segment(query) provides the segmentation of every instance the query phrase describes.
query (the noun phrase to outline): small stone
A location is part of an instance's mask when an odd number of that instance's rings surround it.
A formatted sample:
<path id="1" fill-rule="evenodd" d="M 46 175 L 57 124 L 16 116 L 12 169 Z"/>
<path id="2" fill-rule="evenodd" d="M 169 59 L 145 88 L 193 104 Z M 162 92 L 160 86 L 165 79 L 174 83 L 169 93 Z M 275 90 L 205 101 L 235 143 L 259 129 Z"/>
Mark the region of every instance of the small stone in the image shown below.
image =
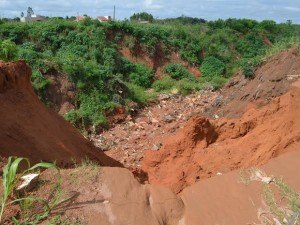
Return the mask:
<path id="1" fill-rule="evenodd" d="M 164 122 L 170 123 L 174 121 L 175 119 L 176 118 L 170 115 L 168 115 L 164 117 Z"/>
<path id="2" fill-rule="evenodd" d="M 159 123 L 159 121 L 157 119 L 153 118 L 151 119 L 151 123 Z"/>
<path id="3" fill-rule="evenodd" d="M 152 149 L 152 150 L 157 151 L 159 151 L 161 149 L 162 145 L 161 143 L 157 144 L 154 144 L 153 148 Z"/>
<path id="4" fill-rule="evenodd" d="M 166 100 L 170 98 L 170 95 L 164 94 L 160 94 L 158 99 L 161 101 Z"/>
<path id="5" fill-rule="evenodd" d="M 27 175 L 26 175 L 20 178 L 23 182 L 18 186 L 16 190 L 20 192 L 25 191 L 25 190 L 28 191 L 32 190 L 35 186 L 38 180 L 39 176 L 39 174 L 29 174 Z"/>

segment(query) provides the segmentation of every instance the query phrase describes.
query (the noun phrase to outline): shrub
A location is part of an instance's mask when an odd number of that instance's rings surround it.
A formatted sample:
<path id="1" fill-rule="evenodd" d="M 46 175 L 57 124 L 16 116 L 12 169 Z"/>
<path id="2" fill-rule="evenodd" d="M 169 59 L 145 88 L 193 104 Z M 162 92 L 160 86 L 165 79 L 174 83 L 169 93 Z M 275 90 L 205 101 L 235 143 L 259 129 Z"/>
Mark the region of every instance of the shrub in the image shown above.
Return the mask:
<path id="1" fill-rule="evenodd" d="M 66 114 L 64 116 L 65 119 L 69 122 L 74 125 L 76 125 L 80 119 L 80 115 L 77 110 L 72 110 L 70 111 Z"/>
<path id="2" fill-rule="evenodd" d="M 263 59 L 260 57 L 255 57 L 255 58 L 245 59 L 241 60 L 241 63 L 240 63 L 242 71 L 245 76 L 245 77 L 249 78 L 253 78 L 254 74 L 255 76 L 255 71 L 258 65 L 261 63 Z"/>
<path id="3" fill-rule="evenodd" d="M 145 91 L 145 89 L 137 85 L 131 83 L 127 83 L 127 86 L 130 92 L 129 95 L 130 99 L 131 99 L 136 102 L 141 104 L 145 104 L 149 101 L 155 98 L 155 96 L 154 94 L 150 94 Z"/>
<path id="4" fill-rule="evenodd" d="M 151 86 L 153 78 L 153 72 L 143 64 L 139 64 L 141 63 L 135 65 L 134 73 L 133 71 L 129 76 L 129 78 L 130 82 L 131 82 L 142 87 L 143 87 L 147 88 Z"/>
<path id="5" fill-rule="evenodd" d="M 214 57 L 210 56 L 210 57 L 205 58 L 202 64 L 200 69 L 203 77 L 208 77 L 212 78 L 216 76 L 222 76 L 225 72 L 225 64 L 220 60 Z"/>
<path id="6" fill-rule="evenodd" d="M 31 76 L 32 84 L 34 89 L 38 95 L 42 100 L 45 100 L 46 89 L 51 83 L 51 81 L 46 79 L 39 71 L 35 70 L 33 70 L 32 77 Z"/>
<path id="7" fill-rule="evenodd" d="M 186 78 L 185 78 L 181 80 L 176 84 L 176 88 L 178 89 L 179 93 L 183 95 L 187 95 L 192 93 L 201 89 L 201 86 L 198 81 L 192 81 Z"/>
<path id="8" fill-rule="evenodd" d="M 171 76 L 171 78 L 178 80 L 185 78 L 192 79 L 190 80 L 194 79 L 194 76 L 183 66 L 179 64 L 175 64 L 171 63 L 173 64 L 168 64 L 164 69 L 167 74 Z"/>
<path id="9" fill-rule="evenodd" d="M 248 34 L 247 34 L 244 39 L 240 40 L 236 45 L 236 48 L 240 54 L 244 57 L 250 58 L 251 57 L 255 57 L 255 56 L 264 54 L 265 50 L 266 47 L 260 34 L 258 34 L 253 32 Z"/>
<path id="10" fill-rule="evenodd" d="M 0 43 L 0 59 L 5 60 L 3 61 L 8 61 L 12 60 L 16 57 L 17 53 L 17 45 L 13 42 L 10 40 L 5 40 L 1 42 Z"/>
<path id="11" fill-rule="evenodd" d="M 215 78 L 214 76 L 210 82 L 214 90 L 215 90 L 222 88 L 227 82 L 229 80 L 223 77 L 221 77 L 215 76 Z"/>
<path id="12" fill-rule="evenodd" d="M 130 18 L 130 20 L 135 21 L 143 20 L 146 21 L 153 22 L 154 18 L 153 15 L 150 14 L 146 12 L 143 12 L 139 13 L 134 13 Z"/>
<path id="13" fill-rule="evenodd" d="M 157 80 L 152 84 L 152 88 L 154 88 L 154 90 L 158 92 L 172 90 L 170 89 L 174 88 L 176 81 L 170 77 L 169 76 L 165 76 L 159 80 Z"/>
<path id="14" fill-rule="evenodd" d="M 107 121 L 103 113 L 103 106 L 105 103 L 110 101 L 109 97 L 106 95 L 100 93 L 97 89 L 93 89 L 90 93 L 80 93 L 79 97 L 80 105 L 79 110 L 79 114 L 83 121 L 84 126 L 97 125 L 106 125 Z"/>

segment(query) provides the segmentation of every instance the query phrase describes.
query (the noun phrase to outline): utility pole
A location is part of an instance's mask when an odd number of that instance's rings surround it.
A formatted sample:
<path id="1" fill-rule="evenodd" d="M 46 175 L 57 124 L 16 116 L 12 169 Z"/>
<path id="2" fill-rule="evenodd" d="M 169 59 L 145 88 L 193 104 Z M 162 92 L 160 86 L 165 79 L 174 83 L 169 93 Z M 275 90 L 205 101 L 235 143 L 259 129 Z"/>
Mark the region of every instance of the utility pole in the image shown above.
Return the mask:
<path id="1" fill-rule="evenodd" d="M 116 8 L 114 4 L 114 10 L 113 17 L 113 21 L 115 21 L 115 18 Z"/>

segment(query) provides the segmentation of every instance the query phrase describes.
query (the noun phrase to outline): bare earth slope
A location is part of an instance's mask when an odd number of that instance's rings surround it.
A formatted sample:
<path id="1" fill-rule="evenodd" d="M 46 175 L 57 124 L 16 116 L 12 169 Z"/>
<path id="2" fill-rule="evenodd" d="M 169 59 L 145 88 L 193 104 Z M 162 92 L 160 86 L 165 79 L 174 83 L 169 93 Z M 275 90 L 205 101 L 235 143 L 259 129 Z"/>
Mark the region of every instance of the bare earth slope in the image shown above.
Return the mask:
<path id="1" fill-rule="evenodd" d="M 62 219 L 85 224 L 106 225 L 145 225 L 227 225 L 260 224 L 267 208 L 262 195 L 266 185 L 259 181 L 254 181 L 247 185 L 240 182 L 241 176 L 238 169 L 253 166 L 260 168 L 269 175 L 281 177 L 298 192 L 300 192 L 300 179 L 298 174 L 300 170 L 300 81 L 296 82 L 290 88 L 290 84 L 280 79 L 274 89 L 279 90 L 282 82 L 282 93 L 275 94 L 266 86 L 264 98 L 270 94 L 270 99 L 262 104 L 251 104 L 258 102 L 247 99 L 241 118 L 208 119 L 200 115 L 185 114 L 186 119 L 191 116 L 193 117 L 186 123 L 180 114 L 168 115 L 144 115 L 138 120 L 118 129 L 125 132 L 124 137 L 135 135 L 140 131 L 145 131 L 144 135 L 140 135 L 135 144 L 140 144 L 140 137 L 146 140 L 153 123 L 157 128 L 149 143 L 143 142 L 147 148 L 159 141 L 163 141 L 162 147 L 151 151 L 147 151 L 142 163 L 143 170 L 148 173 L 150 184 L 141 185 L 129 171 L 123 168 L 99 167 L 92 165 L 85 165 L 71 169 L 62 169 L 62 198 L 71 199 L 52 211 L 53 215 L 62 214 Z M 33 91 L 29 81 L 31 72 L 23 61 L 14 63 L 0 63 L 0 158 L 13 154 L 29 157 L 36 162 L 42 159 L 50 161 L 55 160 L 66 164 L 72 158 L 80 159 L 86 155 L 100 161 L 102 165 L 115 165 L 117 163 L 92 146 L 71 126 L 60 117 L 55 115 L 41 104 Z M 57 179 L 57 173 L 50 169 L 43 172 L 40 178 L 43 182 L 34 189 L 32 195 L 49 199 L 53 182 Z M 174 103 L 191 110 L 206 105 L 205 95 L 186 100 L 172 99 L 168 102 L 161 102 L 162 106 L 154 112 L 162 112 Z M 168 137 L 159 126 L 167 124 L 171 134 L 181 127 L 173 136 Z M 268 83 L 273 72 L 260 77 Z M 5 216 L 7 224 L 11 224 L 9 210 Z M 134 144 L 125 139 L 116 144 Z M 109 135 L 114 139 L 119 138 L 114 132 Z M 294 58 L 290 55 L 282 63 Z M 165 122 L 159 124 L 156 118 Z M 268 213 L 273 222 L 274 216 Z M 163 136 L 157 141 L 159 133 Z M 287 65 L 285 78 L 289 70 Z M 208 92 L 207 99 L 212 97 Z M 136 129 L 130 127 L 140 125 Z M 246 88 L 249 93 L 254 91 Z M 178 124 L 172 124 L 174 119 Z M 187 111 L 181 108 L 182 113 Z M 238 96 L 243 92 L 239 90 Z M 225 96 L 231 96 L 229 92 Z M 45 220 L 43 224 L 49 224 Z"/>
<path id="2" fill-rule="evenodd" d="M 300 149 L 300 122 L 299 118 L 300 108 L 300 83 L 296 82 L 292 87 L 290 92 L 278 98 L 275 98 L 271 103 L 260 109 L 252 108 L 247 111 L 240 119 L 228 119 L 210 120 L 200 116 L 193 117 L 187 124 L 174 135 L 165 141 L 161 150 L 156 152 L 152 151 L 146 152 L 142 169 L 148 173 L 150 183 L 157 184 L 161 184 L 170 188 L 177 193 L 181 191 L 186 187 L 200 180 L 214 176 L 219 172 L 224 173 L 243 167 L 258 166 L 267 163 L 270 159 L 286 152 Z"/>
<path id="3" fill-rule="evenodd" d="M 252 182 L 248 185 L 241 183 L 241 176 L 239 171 L 234 171 L 222 176 L 218 176 L 204 181 L 201 181 L 194 185 L 185 189 L 181 196 L 185 206 L 184 224 L 189 225 L 212 225 L 216 224 L 229 225 L 244 225 L 267 224 L 262 222 L 266 215 L 273 222 L 274 215 L 270 214 L 263 197 L 265 185 L 259 181 Z M 266 172 L 268 176 L 283 177 L 284 181 L 296 191 L 300 192 L 300 179 L 297 172 L 300 170 L 300 152 L 298 147 L 298 151 L 285 154 L 274 159 L 265 165 L 261 167 L 262 171 Z M 272 225 L 277 223 L 268 223 Z"/>
<path id="4" fill-rule="evenodd" d="M 285 94 L 289 89 L 291 83 L 295 81 L 290 75 L 300 75 L 300 51 L 297 49 L 290 49 L 273 56 L 264 63 L 256 70 L 254 78 L 249 80 L 250 79 L 245 78 L 243 74 L 237 74 L 221 91 L 219 98 L 221 101 L 213 107 L 209 108 L 207 112 L 208 115 L 215 114 L 221 117 L 234 118 L 240 117 L 246 110 L 250 103 L 260 106 L 266 105 L 275 97 Z"/>
<path id="5" fill-rule="evenodd" d="M 22 61 L 11 63 L 0 63 L 0 116 L 1 120 L 0 127 L 0 156 L 4 157 L 13 156 L 29 157 L 32 162 L 36 162 L 41 160 L 48 161 L 57 161 L 57 163 L 66 165 L 74 160 L 79 160 L 87 157 L 99 161 L 101 165 L 112 166 L 121 165 L 114 160 L 110 158 L 96 148 L 88 141 L 73 127 L 62 118 L 55 113 L 46 108 L 39 100 L 35 94 L 30 83 L 31 69 Z"/>
<path id="6" fill-rule="evenodd" d="M 254 181 L 247 185 L 240 182 L 241 176 L 238 171 L 234 171 L 227 174 L 199 182 L 185 189 L 180 196 L 176 196 L 168 189 L 152 185 L 142 185 L 137 182 L 128 170 L 120 168 L 106 168 L 80 167 L 75 169 L 63 170 L 61 172 L 63 182 L 62 186 L 64 193 L 68 196 L 76 193 L 75 198 L 64 207 L 59 207 L 59 212 L 64 212 L 63 217 L 71 221 L 79 221 L 84 224 L 95 225 L 162 225 L 212 225 L 216 224 L 229 225 L 250 225 L 260 224 L 262 213 L 267 211 L 262 195 L 264 191 L 265 184 L 259 181 Z M 297 191 L 300 191 L 300 180 L 296 173 L 300 170 L 300 152 L 296 151 L 281 156 L 272 160 L 260 169 L 276 177 L 284 177 L 285 182 Z M 47 198 L 49 194 L 50 184 L 42 187 L 35 194 L 41 197 Z M 45 171 L 41 178 L 45 181 L 51 181 L 56 180 L 51 171 Z"/>

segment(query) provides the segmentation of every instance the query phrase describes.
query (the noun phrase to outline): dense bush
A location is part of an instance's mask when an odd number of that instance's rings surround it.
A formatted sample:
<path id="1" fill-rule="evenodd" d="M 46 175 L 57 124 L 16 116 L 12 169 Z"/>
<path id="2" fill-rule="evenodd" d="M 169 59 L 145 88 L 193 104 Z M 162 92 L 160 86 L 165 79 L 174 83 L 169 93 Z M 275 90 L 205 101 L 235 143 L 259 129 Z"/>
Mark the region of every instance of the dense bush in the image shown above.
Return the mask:
<path id="1" fill-rule="evenodd" d="M 216 76 L 218 77 L 224 75 L 226 67 L 225 68 L 225 63 L 224 63 L 220 60 L 216 58 L 211 56 L 211 57 L 206 57 L 202 64 L 200 69 L 202 74 L 202 77 L 207 77 L 212 78 Z"/>
<path id="2" fill-rule="evenodd" d="M 164 72 L 171 76 L 170 77 L 174 79 L 179 80 L 184 78 L 193 79 L 194 77 L 185 67 L 179 64 L 177 64 L 171 63 L 166 66 L 164 70 L 166 71 Z"/>
<path id="3" fill-rule="evenodd" d="M 153 15 L 150 14 L 145 12 L 140 12 L 142 13 L 134 13 L 130 18 L 130 20 L 135 21 L 146 21 L 153 22 L 154 18 Z"/>
<path id="4" fill-rule="evenodd" d="M 12 60 L 16 57 L 17 49 L 17 45 L 13 42 L 10 40 L 5 40 L 1 42 L 0 43 L 0 59 L 6 61 L 8 61 Z"/>
<path id="5" fill-rule="evenodd" d="M 136 64 L 134 69 L 132 73 L 130 73 L 129 77 L 129 81 L 133 83 L 142 87 L 148 88 L 151 86 L 153 79 L 153 72 L 148 68 L 144 65 L 139 63 L 140 64 Z"/>
<path id="6" fill-rule="evenodd" d="M 54 70 L 67 74 L 76 87 L 76 108 L 67 114 L 66 118 L 73 123 L 85 127 L 101 124 L 106 124 L 105 112 L 120 104 L 124 105 L 132 101 L 143 104 L 152 99 L 153 95 L 146 93 L 145 88 L 153 87 L 155 91 L 176 91 L 182 94 L 187 94 L 198 90 L 206 85 L 215 89 L 220 88 L 235 71 L 241 69 L 247 77 L 253 76 L 255 70 L 264 57 L 299 42 L 300 27 L 291 23 L 277 24 L 273 21 L 264 21 L 260 22 L 246 19 L 233 19 L 212 21 L 207 23 L 203 20 L 195 18 L 182 17 L 175 19 L 159 20 L 147 25 L 126 21 L 103 23 L 89 19 L 79 23 L 58 18 L 39 23 L 0 22 L 0 59 L 4 60 L 25 59 L 33 69 L 32 83 L 39 96 L 43 99 L 47 86 L 51 83 L 42 75 Z M 154 71 L 143 64 L 131 62 L 120 54 L 120 47 L 128 47 L 134 56 L 146 53 L 155 63 L 155 68 L 162 62 L 172 59 L 175 53 L 189 64 L 200 68 L 203 77 L 197 79 L 181 65 L 172 63 L 165 67 L 166 76 L 159 80 L 154 80 Z M 133 15 L 133 20 L 153 20 L 152 16 L 146 13 Z"/>
<path id="7" fill-rule="evenodd" d="M 170 77 L 168 76 L 164 76 L 162 79 L 158 80 L 155 81 L 152 86 L 153 87 L 155 91 L 160 92 L 164 91 L 168 91 L 175 87 L 176 81 Z"/>

